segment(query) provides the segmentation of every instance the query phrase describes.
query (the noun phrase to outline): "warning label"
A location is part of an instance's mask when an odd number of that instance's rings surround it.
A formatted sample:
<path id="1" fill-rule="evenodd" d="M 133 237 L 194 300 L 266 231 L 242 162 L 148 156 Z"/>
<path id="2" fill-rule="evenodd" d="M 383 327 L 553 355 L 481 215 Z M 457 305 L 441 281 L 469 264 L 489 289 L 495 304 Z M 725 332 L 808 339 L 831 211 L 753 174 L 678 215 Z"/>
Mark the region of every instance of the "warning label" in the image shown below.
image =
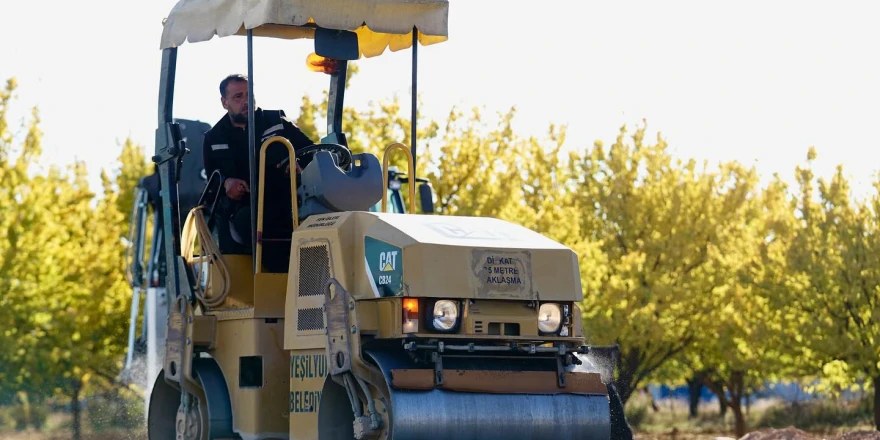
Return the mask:
<path id="1" fill-rule="evenodd" d="M 316 218 L 314 222 L 307 226 L 307 228 L 312 228 L 329 227 L 335 225 L 337 221 L 341 216 L 339 215 L 333 215 L 329 216 L 324 216 Z"/>
<path id="2" fill-rule="evenodd" d="M 475 249 L 473 253 L 473 271 L 478 282 L 477 297 L 490 298 L 533 299 L 534 295 L 531 280 L 531 254 L 527 251 L 506 251 Z"/>
<path id="3" fill-rule="evenodd" d="M 500 256 L 490 256 L 486 256 L 485 264 L 483 268 L 487 273 L 486 283 L 491 284 L 522 284 L 522 280 L 520 277 L 520 269 L 513 258 Z"/>

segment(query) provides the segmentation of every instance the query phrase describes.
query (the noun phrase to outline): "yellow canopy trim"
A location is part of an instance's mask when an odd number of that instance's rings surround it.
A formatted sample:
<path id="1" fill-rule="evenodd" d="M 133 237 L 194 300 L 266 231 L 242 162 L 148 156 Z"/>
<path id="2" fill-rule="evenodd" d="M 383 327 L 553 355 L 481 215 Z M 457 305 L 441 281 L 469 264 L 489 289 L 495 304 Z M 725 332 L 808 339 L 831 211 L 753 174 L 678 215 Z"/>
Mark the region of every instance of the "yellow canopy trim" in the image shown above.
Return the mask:
<path id="1" fill-rule="evenodd" d="M 448 0 L 179 0 L 165 21 L 160 48 L 181 46 L 186 40 L 192 43 L 210 40 L 215 36 L 244 35 L 247 29 L 253 29 L 254 36 L 287 39 L 314 38 L 314 29 L 310 28 L 309 24 L 331 29 L 351 30 L 358 34 L 361 57 L 372 57 L 381 55 L 387 47 L 393 52 L 411 47 L 413 26 L 419 30 L 419 41 L 421 45 L 435 44 L 448 40 Z"/>
<path id="2" fill-rule="evenodd" d="M 361 57 L 369 58 L 381 55 L 387 47 L 393 52 L 410 48 L 412 44 L 412 30 L 407 34 L 391 34 L 375 32 L 365 25 L 353 30 L 357 34 Z M 260 37 L 287 39 L 314 39 L 315 29 L 308 27 L 269 24 L 265 24 L 253 29 L 253 36 Z M 436 36 L 426 35 L 420 32 L 418 36 L 419 43 L 424 46 L 445 42 L 448 38 L 444 36 Z M 246 30 L 243 25 L 234 35 L 246 36 Z"/>

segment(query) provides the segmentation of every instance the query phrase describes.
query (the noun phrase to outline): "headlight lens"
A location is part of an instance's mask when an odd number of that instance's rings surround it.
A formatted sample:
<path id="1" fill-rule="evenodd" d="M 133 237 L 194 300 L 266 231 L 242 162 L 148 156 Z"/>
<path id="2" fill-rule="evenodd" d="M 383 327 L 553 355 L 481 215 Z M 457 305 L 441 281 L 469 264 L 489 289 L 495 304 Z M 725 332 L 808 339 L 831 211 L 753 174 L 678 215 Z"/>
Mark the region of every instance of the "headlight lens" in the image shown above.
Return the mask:
<path id="1" fill-rule="evenodd" d="M 538 316 L 538 326 L 540 331 L 546 333 L 555 333 L 560 329 L 562 313 L 559 305 L 554 303 L 545 303 L 540 306 Z"/>
<path id="2" fill-rule="evenodd" d="M 432 324 L 434 328 L 439 331 L 449 331 L 455 328 L 459 316 L 458 306 L 456 302 L 449 300 L 438 300 L 434 305 L 433 311 Z"/>

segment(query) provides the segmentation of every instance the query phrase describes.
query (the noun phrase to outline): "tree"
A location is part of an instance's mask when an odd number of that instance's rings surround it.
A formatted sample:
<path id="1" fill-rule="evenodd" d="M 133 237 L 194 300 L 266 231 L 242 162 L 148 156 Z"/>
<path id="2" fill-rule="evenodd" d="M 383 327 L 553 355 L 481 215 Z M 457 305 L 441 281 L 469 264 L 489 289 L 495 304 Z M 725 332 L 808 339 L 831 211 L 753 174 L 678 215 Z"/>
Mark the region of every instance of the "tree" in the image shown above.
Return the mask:
<path id="1" fill-rule="evenodd" d="M 867 202 L 851 202 L 850 186 L 840 165 L 830 181 L 820 178 L 816 184 L 811 165 L 817 153 L 811 148 L 808 154 L 806 166 L 796 169 L 800 190 L 797 237 L 792 246 L 789 262 L 801 288 L 786 297 L 786 309 L 796 313 L 798 328 L 801 337 L 798 341 L 814 352 L 821 363 L 813 366 L 818 371 L 830 365 L 843 363 L 852 380 L 862 375 L 870 380 L 874 388 L 874 420 L 876 427 L 880 430 L 880 367 L 877 360 L 880 353 L 880 263 L 880 185 L 875 185 L 879 191 Z"/>
<path id="2" fill-rule="evenodd" d="M 718 231 L 727 243 L 722 253 L 713 258 L 718 269 L 715 276 L 727 278 L 729 283 L 713 292 L 715 306 L 710 313 L 714 318 L 689 350 L 691 370 L 718 396 L 721 404 L 731 409 L 734 415 L 736 436 L 744 436 L 746 431 L 746 422 L 742 406 L 742 399 L 756 389 L 766 380 L 773 380 L 786 371 L 797 354 L 788 342 L 792 329 L 780 308 L 774 306 L 774 299 L 782 292 L 788 278 L 787 252 L 794 236 L 793 204 L 787 199 L 786 187 L 777 176 L 765 190 L 758 192 L 756 175 L 752 172 L 747 174 L 737 165 L 732 165 L 733 169 L 740 168 L 736 178 L 746 191 L 744 203 L 734 202 L 741 209 L 727 212 L 734 220 L 727 223 L 728 229 Z"/>
<path id="3" fill-rule="evenodd" d="M 454 108 L 450 111 L 439 145 L 437 158 L 433 168 L 428 174 L 437 195 L 437 213 L 448 215 L 500 217 L 503 211 L 513 203 L 520 188 L 521 177 L 515 160 L 521 155 L 521 148 L 511 126 L 515 108 L 500 116 L 499 127 L 489 128 L 483 120 L 480 109 L 472 108 L 468 117 L 460 110 Z"/>
<path id="4" fill-rule="evenodd" d="M 12 184 L 12 177 L 8 158 L 12 140 L 8 128 L 7 118 L 8 108 L 15 86 L 15 81 L 10 79 L 0 93 L 0 212 L 6 213 L 11 212 L 14 202 L 11 191 L 7 190 Z M 6 368 L 7 362 L 12 356 L 12 345 L 13 335 L 11 329 L 4 329 L 0 334 L 0 383 L 10 383 L 11 372 Z M 8 240 L 8 232 L 12 219 L 9 215 L 0 216 L 0 246 Z M 4 295 L 0 295 L 0 322 L 11 322 L 11 315 L 8 302 Z M 8 249 L 0 249 L 0 274 L 4 273 L 8 259 Z M 0 402 L 12 400 L 12 393 L 5 393 L 0 396 Z M 0 288 L 4 282 L 0 278 Z"/>
<path id="5" fill-rule="evenodd" d="M 28 392 L 29 400 L 38 400 L 56 394 L 69 396 L 74 408 L 74 438 L 80 438 L 79 402 L 87 385 L 95 379 L 111 384 L 119 367 L 120 356 L 124 349 L 128 301 L 123 273 L 123 249 L 121 238 L 125 222 L 117 204 L 118 196 L 106 175 L 102 176 L 104 192 L 99 200 L 88 187 L 86 167 L 81 163 L 76 163 L 65 171 L 54 167 L 42 172 L 38 164 L 42 148 L 38 113 L 34 110 L 27 132 L 13 161 L 12 136 L 6 131 L 7 123 L 5 117 L 14 83 L 9 82 L 3 96 L 0 129 L 0 200 L 4 214 L 0 223 L 0 292 L 0 306 L 6 326 L 0 360 L 5 378 L 0 387 Z"/>
<path id="6" fill-rule="evenodd" d="M 725 274 L 724 258 L 737 243 L 734 232 L 740 227 L 747 198 L 754 185 L 754 175 L 734 166 L 726 166 L 715 172 L 698 168 L 695 161 L 673 161 L 661 137 L 651 146 L 644 141 L 645 127 L 638 128 L 631 137 L 632 145 L 625 142 L 626 130 L 623 126 L 615 143 L 607 149 L 598 141 L 591 151 L 583 152 L 572 165 L 578 180 L 573 202 L 580 212 L 581 231 L 600 247 L 601 257 L 589 263 L 596 267 L 597 282 L 586 287 L 583 309 L 585 332 L 592 343 L 620 344 L 621 356 L 617 381 L 621 398 L 625 403 L 634 391 L 647 382 L 665 363 L 684 352 L 718 318 L 712 314 L 723 291 L 731 288 L 731 278 Z"/>
<path id="7" fill-rule="evenodd" d="M 117 160 L 119 165 L 114 181 L 114 186 L 112 191 L 116 200 L 116 209 L 124 215 L 124 223 L 127 225 L 130 218 L 137 186 L 141 179 L 152 173 L 152 165 L 146 158 L 144 152 L 143 147 L 137 144 L 132 139 L 127 138 L 121 147 L 119 156 Z"/>

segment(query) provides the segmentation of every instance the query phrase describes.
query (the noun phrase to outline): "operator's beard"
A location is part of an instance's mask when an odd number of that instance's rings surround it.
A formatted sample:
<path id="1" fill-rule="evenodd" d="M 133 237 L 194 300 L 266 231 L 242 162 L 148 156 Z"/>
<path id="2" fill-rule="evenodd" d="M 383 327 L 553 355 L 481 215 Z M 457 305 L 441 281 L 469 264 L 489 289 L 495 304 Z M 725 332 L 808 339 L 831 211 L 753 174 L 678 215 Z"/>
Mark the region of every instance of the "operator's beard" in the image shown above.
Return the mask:
<path id="1" fill-rule="evenodd" d="M 248 122 L 248 118 L 247 115 L 235 114 L 234 113 L 231 117 L 233 121 L 233 122 L 237 123 L 244 124 Z"/>

